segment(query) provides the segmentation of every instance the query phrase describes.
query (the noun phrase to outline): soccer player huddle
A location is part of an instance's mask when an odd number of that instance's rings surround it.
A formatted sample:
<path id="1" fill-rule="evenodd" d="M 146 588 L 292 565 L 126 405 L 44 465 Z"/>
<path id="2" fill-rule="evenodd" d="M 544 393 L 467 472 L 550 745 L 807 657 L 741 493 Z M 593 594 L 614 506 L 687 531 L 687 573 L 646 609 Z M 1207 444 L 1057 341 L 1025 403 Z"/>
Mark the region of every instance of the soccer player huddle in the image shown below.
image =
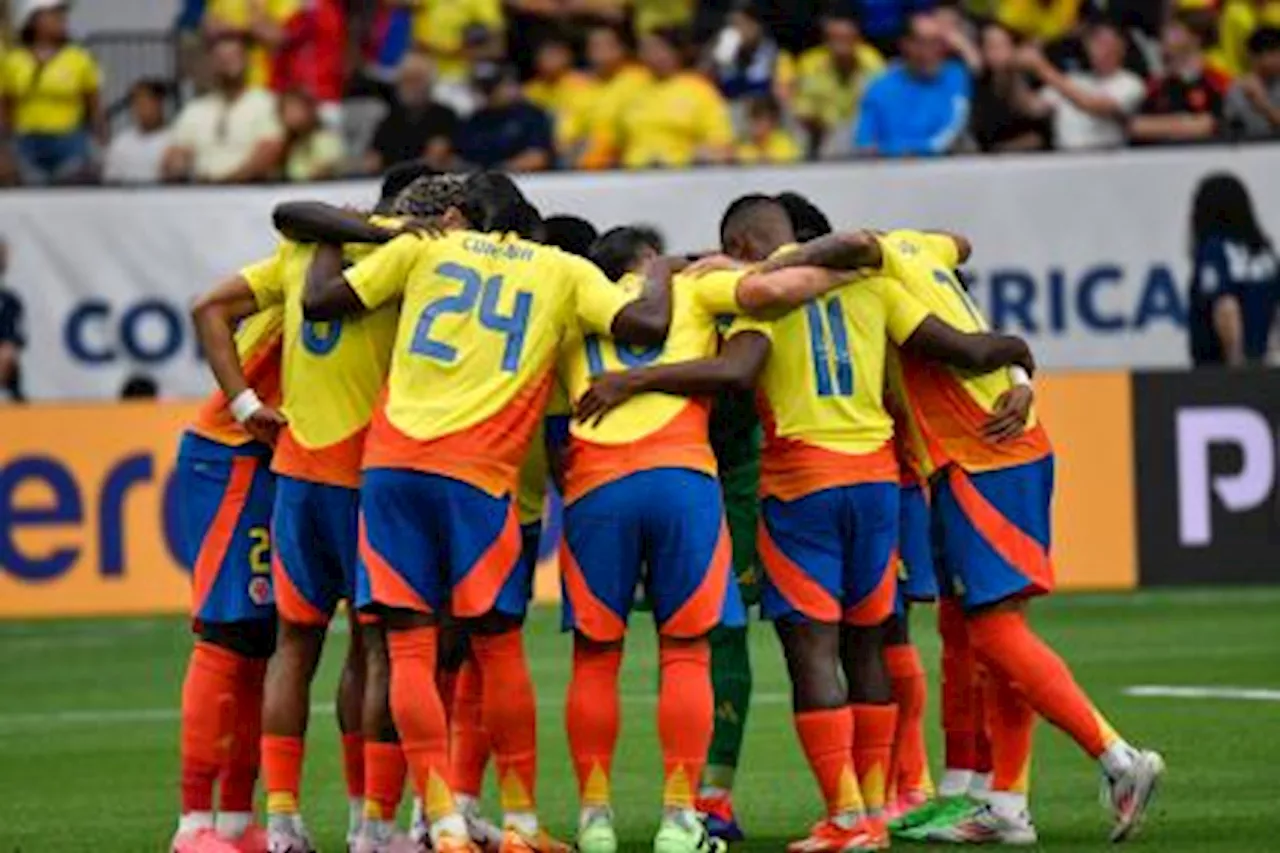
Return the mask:
<path id="1" fill-rule="evenodd" d="M 655 853 L 711 853 L 742 837 L 730 800 L 750 695 L 746 608 L 756 602 L 778 633 L 790 677 L 796 734 L 822 797 L 822 813 L 791 853 L 884 850 L 893 837 L 934 842 L 1035 844 L 1027 794 L 1033 720 L 1044 716 L 1099 762 L 1116 841 L 1138 828 L 1164 769 L 1159 754 L 1134 749 L 1106 721 L 1025 618 L 1028 600 L 1054 588 L 1049 539 L 1054 456 L 1031 391 L 1032 353 L 1020 338 L 990 333 L 954 272 L 971 251 L 966 239 L 942 232 L 833 232 L 822 213 L 800 196 L 744 195 L 723 213 L 720 249 L 695 258 L 666 257 L 651 229 L 625 225 L 599 234 L 580 218 L 541 216 L 504 174 L 436 175 L 412 165 L 389 174 L 376 212 L 368 216 L 309 202 L 277 208 L 278 249 L 199 299 L 192 316 L 219 389 L 181 440 L 177 472 L 197 638 L 182 691 L 181 812 L 173 853 L 310 853 L 299 797 L 312 681 L 337 604 L 347 601 L 352 635 L 336 701 L 351 812 L 348 848 L 363 853 L 568 850 L 539 823 L 535 692 L 522 641 L 549 481 L 564 495 L 563 626 L 574 638 L 565 723 L 582 805 L 573 847 L 583 853 L 616 853 L 611 771 L 620 728 L 618 680 L 631 609 L 650 608 L 659 634 L 658 730 L 664 769 Z M 940 597 L 946 771 L 935 791 L 924 748 L 925 671 L 907 632 L 907 608 Z M 480 814 L 480 786 L 492 759 L 502 815 L 493 823 Z M 395 824 L 407 776 L 417 799 L 410 833 Z M 266 794 L 266 826 L 253 820 L 259 767 Z"/>

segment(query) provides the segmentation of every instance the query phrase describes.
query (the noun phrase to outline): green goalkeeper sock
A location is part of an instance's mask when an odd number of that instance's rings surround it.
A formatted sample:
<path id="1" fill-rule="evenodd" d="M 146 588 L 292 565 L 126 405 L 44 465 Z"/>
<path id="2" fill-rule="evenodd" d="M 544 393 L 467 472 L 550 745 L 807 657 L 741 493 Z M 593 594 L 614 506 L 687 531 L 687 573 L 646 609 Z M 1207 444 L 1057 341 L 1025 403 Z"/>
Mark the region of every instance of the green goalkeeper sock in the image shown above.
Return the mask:
<path id="1" fill-rule="evenodd" d="M 720 627 L 711 632 L 711 666 L 715 705 L 715 729 L 702 782 L 704 787 L 731 791 L 742 748 L 752 689 L 752 680 L 746 628 L 728 628 Z"/>

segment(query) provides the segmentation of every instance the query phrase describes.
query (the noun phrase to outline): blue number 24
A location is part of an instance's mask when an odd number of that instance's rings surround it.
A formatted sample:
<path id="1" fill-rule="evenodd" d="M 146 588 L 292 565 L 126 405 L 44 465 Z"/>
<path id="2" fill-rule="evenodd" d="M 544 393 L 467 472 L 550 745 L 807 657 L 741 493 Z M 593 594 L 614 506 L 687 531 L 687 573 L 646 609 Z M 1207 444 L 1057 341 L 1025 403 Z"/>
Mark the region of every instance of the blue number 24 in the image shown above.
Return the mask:
<path id="1" fill-rule="evenodd" d="M 854 392 L 854 377 L 853 364 L 850 356 L 849 339 L 841 303 L 837 297 L 832 297 L 823 303 L 813 300 L 806 303 L 805 308 L 818 397 L 851 396 Z M 832 365 L 833 355 L 835 371 L 833 384 Z"/>
<path id="2" fill-rule="evenodd" d="M 479 323 L 483 327 L 503 334 L 506 338 L 501 367 L 504 372 L 515 372 L 518 368 L 532 307 L 532 294 L 520 290 L 516 295 L 512 312 L 506 316 L 498 313 L 498 303 L 503 289 L 503 276 L 497 275 L 484 280 L 478 270 L 451 262 L 442 264 L 434 271 L 438 276 L 458 282 L 461 286 L 460 292 L 434 300 L 423 309 L 417 324 L 411 347 L 413 353 L 446 363 L 453 363 L 457 357 L 457 350 L 453 345 L 431 338 L 431 326 L 442 315 L 471 314 L 479 301 Z"/>

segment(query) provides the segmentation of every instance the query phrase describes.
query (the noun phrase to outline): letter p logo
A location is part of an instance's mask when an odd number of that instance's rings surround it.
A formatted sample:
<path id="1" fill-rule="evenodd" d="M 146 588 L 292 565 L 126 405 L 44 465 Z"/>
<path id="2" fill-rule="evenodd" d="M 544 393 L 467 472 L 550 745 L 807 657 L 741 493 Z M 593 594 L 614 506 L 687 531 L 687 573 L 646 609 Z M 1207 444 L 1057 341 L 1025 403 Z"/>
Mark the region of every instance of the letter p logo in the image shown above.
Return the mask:
<path id="1" fill-rule="evenodd" d="M 1241 511 L 1259 506 L 1270 495 L 1275 479 L 1275 446 L 1270 425 L 1264 416 L 1253 409 L 1238 407 L 1184 409 L 1176 413 L 1176 429 L 1178 464 L 1178 497 L 1179 539 L 1183 546 L 1207 546 L 1212 540 L 1212 492 L 1228 510 Z M 1239 471 L 1215 476 L 1210 470 L 1210 447 L 1215 444 L 1233 444 L 1241 449 L 1242 463 Z"/>

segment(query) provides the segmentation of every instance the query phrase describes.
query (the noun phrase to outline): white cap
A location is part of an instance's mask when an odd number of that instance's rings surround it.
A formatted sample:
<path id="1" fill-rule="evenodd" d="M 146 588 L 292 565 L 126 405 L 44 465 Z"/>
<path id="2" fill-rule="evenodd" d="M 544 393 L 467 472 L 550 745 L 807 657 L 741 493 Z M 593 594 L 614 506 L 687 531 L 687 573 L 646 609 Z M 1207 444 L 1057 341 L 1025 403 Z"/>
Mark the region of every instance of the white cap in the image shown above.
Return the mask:
<path id="1" fill-rule="evenodd" d="M 18 21 L 18 29 L 22 30 L 30 24 L 31 20 L 38 12 L 71 6 L 69 0 L 26 0 L 22 5 Z"/>

